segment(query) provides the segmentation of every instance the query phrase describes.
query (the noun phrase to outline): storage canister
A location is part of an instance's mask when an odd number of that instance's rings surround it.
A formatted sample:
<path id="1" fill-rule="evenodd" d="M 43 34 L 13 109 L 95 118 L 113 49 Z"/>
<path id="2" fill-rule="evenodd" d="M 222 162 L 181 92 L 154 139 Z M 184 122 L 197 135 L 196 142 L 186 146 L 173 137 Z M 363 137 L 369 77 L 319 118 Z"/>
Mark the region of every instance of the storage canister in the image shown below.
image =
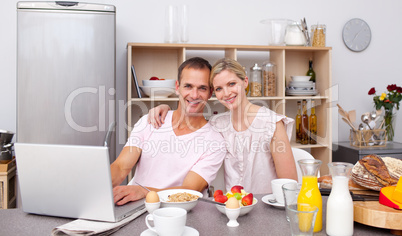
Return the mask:
<path id="1" fill-rule="evenodd" d="M 311 36 L 312 46 L 315 47 L 325 47 L 326 43 L 326 25 L 322 24 L 317 24 L 319 25 L 312 25 L 311 28 Z"/>
<path id="2" fill-rule="evenodd" d="M 305 46 L 306 44 L 306 39 L 304 34 L 301 29 L 301 24 L 297 22 L 292 22 L 292 23 L 288 25 L 286 29 L 285 40 L 285 44 L 289 46 Z"/>
<path id="3" fill-rule="evenodd" d="M 269 62 L 265 62 L 262 67 L 263 81 L 263 92 L 264 96 L 276 96 L 276 66 L 273 62 L 267 61 Z"/>
<path id="4" fill-rule="evenodd" d="M 261 66 L 260 68 L 256 62 L 254 66 L 250 68 L 250 80 L 249 78 L 250 96 L 252 97 L 261 97 L 262 95 L 262 71 Z"/>

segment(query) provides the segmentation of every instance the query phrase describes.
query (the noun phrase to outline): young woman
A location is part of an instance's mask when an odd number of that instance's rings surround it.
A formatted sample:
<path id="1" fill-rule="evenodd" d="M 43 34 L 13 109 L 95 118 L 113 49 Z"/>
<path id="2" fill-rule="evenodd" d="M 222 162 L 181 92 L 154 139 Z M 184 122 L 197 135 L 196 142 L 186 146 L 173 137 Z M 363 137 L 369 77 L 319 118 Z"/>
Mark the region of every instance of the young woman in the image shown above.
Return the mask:
<path id="1" fill-rule="evenodd" d="M 248 84 L 248 79 L 242 66 L 235 60 L 225 58 L 216 62 L 211 71 L 210 82 L 214 89 L 215 94 L 217 98 L 229 111 L 212 117 L 209 122 L 222 134 L 225 139 L 228 152 L 224 161 L 226 190 L 230 190 L 233 185 L 242 185 L 246 191 L 257 194 L 266 193 L 271 193 L 271 180 L 278 178 L 289 178 L 297 180 L 297 172 L 289 140 L 294 122 L 294 120 L 282 115 L 276 113 L 266 107 L 253 104 L 247 99 L 245 89 Z M 160 105 L 149 112 L 148 121 L 156 127 L 160 126 L 164 119 L 165 115 L 170 108 L 166 105 Z"/>

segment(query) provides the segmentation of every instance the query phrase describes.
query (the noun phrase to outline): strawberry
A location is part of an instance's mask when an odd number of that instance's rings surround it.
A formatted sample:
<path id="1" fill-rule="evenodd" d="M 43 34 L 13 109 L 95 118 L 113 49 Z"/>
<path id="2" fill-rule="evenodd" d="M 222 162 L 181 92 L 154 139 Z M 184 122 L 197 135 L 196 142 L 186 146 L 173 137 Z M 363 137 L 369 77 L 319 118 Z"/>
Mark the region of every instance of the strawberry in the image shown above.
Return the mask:
<path id="1" fill-rule="evenodd" d="M 215 191 L 213 197 L 214 195 L 214 199 L 217 195 L 223 195 L 223 191 L 221 190 L 217 190 Z"/>
<path id="2" fill-rule="evenodd" d="M 242 205 L 244 206 L 248 206 L 253 204 L 253 195 L 254 194 L 250 193 L 249 194 L 243 197 L 241 201 Z"/>
<path id="3" fill-rule="evenodd" d="M 243 187 L 239 185 L 236 185 L 232 187 L 231 190 L 232 193 L 241 193 L 241 191 L 243 188 Z"/>
<path id="4" fill-rule="evenodd" d="M 224 195 L 218 195 L 215 197 L 215 201 L 217 202 L 224 203 L 229 199 Z"/>
<path id="5" fill-rule="evenodd" d="M 150 80 L 159 80 L 159 78 L 157 77 L 151 77 Z"/>

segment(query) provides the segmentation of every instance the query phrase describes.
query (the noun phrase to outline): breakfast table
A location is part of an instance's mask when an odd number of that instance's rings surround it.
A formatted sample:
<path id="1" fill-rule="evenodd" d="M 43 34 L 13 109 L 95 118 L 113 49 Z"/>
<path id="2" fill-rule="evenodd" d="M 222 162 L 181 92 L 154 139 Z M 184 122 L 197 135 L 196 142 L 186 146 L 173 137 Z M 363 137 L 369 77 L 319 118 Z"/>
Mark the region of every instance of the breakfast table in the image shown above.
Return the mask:
<path id="1" fill-rule="evenodd" d="M 195 229 L 202 235 L 245 235 L 249 236 L 256 235 L 291 235 L 289 224 L 286 220 L 284 208 L 277 208 L 260 201 L 265 194 L 259 194 L 254 197 L 258 199 L 258 203 L 254 207 L 251 212 L 238 218 L 240 226 L 231 228 L 226 225 L 228 218 L 217 210 L 214 204 L 201 201 L 188 213 L 186 225 Z M 71 219 L 56 217 L 36 215 L 24 213 L 20 208 L 12 209 L 0 210 L 0 235 L 17 235 L 21 236 L 28 235 L 50 235 L 52 230 L 56 227 L 72 221 Z M 114 235 L 139 235 L 148 228 L 145 223 L 145 218 L 147 212 L 134 220 L 113 234 Z M 354 222 L 354 235 L 374 236 L 383 235 L 390 235 L 390 230 L 372 227 Z M 326 235 L 325 230 L 325 213 L 327 196 L 323 196 L 323 230 L 313 235 Z"/>

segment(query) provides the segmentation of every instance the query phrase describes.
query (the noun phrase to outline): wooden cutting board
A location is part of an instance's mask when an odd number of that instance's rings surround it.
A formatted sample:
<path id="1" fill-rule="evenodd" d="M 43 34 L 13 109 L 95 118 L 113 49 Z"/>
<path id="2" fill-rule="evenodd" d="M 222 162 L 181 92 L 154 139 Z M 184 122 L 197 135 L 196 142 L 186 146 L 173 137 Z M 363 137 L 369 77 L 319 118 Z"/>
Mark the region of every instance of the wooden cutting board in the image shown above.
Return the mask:
<path id="1" fill-rule="evenodd" d="M 385 206 L 381 204 L 377 201 L 354 201 L 354 221 L 367 225 L 382 228 L 390 229 L 392 234 L 402 235 L 402 210 L 393 209 L 393 208 Z"/>

